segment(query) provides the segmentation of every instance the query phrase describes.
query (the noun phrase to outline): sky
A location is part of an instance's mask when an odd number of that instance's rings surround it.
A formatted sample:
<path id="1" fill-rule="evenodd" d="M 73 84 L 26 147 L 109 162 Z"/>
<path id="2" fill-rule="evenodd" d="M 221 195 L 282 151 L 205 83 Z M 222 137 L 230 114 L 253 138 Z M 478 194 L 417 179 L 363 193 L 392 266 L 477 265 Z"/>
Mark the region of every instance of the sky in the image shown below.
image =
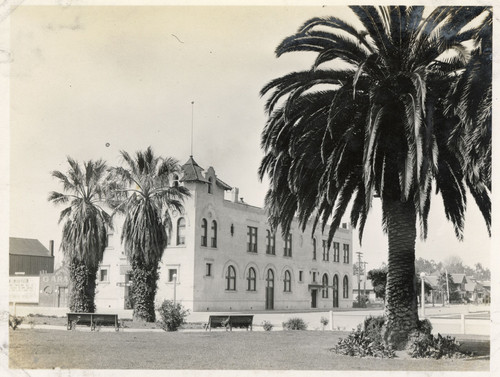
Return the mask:
<path id="1" fill-rule="evenodd" d="M 213 166 L 219 178 L 232 186 L 236 186 L 247 203 L 262 207 L 268 181 L 259 182 L 257 171 L 264 152 L 260 147 L 260 136 L 266 121 L 264 110 L 265 99 L 259 96 L 260 89 L 272 79 L 290 72 L 309 68 L 315 56 L 307 53 L 295 53 L 276 58 L 273 51 L 282 39 L 294 33 L 303 22 L 314 16 L 332 15 L 354 21 L 348 9 L 336 7 L 201 7 L 125 7 L 36 7 L 20 6 L 10 16 L 10 219 L 9 237 L 38 238 L 45 246 L 53 238 L 58 249 L 61 231 L 57 223 L 61 208 L 47 202 L 48 192 L 62 190 L 57 181 L 49 176 L 52 170 L 67 171 L 66 156 L 82 161 L 102 158 L 112 165 L 120 164 L 119 150 L 134 152 L 152 146 L 157 154 L 175 157 L 183 164 L 191 153 L 191 125 L 194 125 L 192 154 L 204 169 Z M 457 242 L 451 223 L 446 221 L 441 199 L 433 196 L 427 242 L 417 241 L 416 256 L 441 262 L 450 256 L 459 256 L 469 267 L 478 262 L 490 268 L 490 242 L 484 222 L 471 197 L 468 198 L 464 242 Z M 382 233 L 380 203 L 376 199 L 366 225 L 362 247 L 354 233 L 354 253 L 361 251 L 369 269 L 379 267 L 387 258 L 387 239 Z"/>

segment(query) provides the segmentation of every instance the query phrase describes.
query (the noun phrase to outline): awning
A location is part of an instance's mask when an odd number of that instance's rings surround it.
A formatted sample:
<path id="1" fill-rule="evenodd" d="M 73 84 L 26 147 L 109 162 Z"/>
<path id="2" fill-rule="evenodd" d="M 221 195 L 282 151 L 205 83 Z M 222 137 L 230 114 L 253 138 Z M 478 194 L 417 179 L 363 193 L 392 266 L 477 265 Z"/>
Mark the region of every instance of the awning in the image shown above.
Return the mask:
<path id="1" fill-rule="evenodd" d="M 320 284 L 309 284 L 308 287 L 310 289 L 320 289 L 324 288 L 324 286 Z"/>

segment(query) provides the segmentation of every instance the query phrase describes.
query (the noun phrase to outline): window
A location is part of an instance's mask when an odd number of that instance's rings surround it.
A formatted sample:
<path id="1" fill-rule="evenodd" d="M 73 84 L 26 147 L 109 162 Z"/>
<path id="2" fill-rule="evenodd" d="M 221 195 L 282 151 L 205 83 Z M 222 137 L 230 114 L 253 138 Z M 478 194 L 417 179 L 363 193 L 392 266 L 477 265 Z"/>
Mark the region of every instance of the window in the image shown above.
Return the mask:
<path id="1" fill-rule="evenodd" d="M 201 224 L 202 231 L 201 242 L 201 246 L 207 247 L 207 220 L 204 218 L 203 217 Z"/>
<path id="2" fill-rule="evenodd" d="M 338 242 L 334 242 L 333 245 L 333 261 L 335 262 L 339 262 L 340 249 L 339 244 Z"/>
<path id="3" fill-rule="evenodd" d="M 349 244 L 344 244 L 343 247 L 343 253 L 344 251 L 343 258 L 343 262 L 347 264 L 349 263 Z"/>
<path id="4" fill-rule="evenodd" d="M 316 239 L 314 238 L 312 239 L 313 243 L 313 258 L 311 259 L 316 260 L 317 256 L 317 250 Z"/>
<path id="5" fill-rule="evenodd" d="M 312 280 L 314 284 L 316 281 L 316 272 L 312 272 Z"/>
<path id="6" fill-rule="evenodd" d="M 206 271 L 205 276 L 212 276 L 212 263 L 206 263 Z"/>
<path id="7" fill-rule="evenodd" d="M 177 226 L 177 245 L 184 245 L 185 243 L 185 227 L 186 227 L 185 223 L 185 219 L 182 217 L 178 219 Z"/>
<path id="8" fill-rule="evenodd" d="M 291 292 L 291 275 L 289 270 L 286 270 L 284 276 L 284 292 Z"/>
<path id="9" fill-rule="evenodd" d="M 323 261 L 329 261 L 329 252 L 327 244 L 327 240 L 322 240 L 323 259 Z"/>
<path id="10" fill-rule="evenodd" d="M 248 252 L 257 252 L 257 228 L 248 226 L 248 230 L 247 234 L 248 236 L 247 249 Z"/>
<path id="11" fill-rule="evenodd" d="M 173 177 L 173 185 L 174 187 L 178 187 L 179 185 L 179 176 L 176 174 L 174 174 Z"/>
<path id="12" fill-rule="evenodd" d="M 348 298 L 349 296 L 349 289 L 348 278 L 346 274 L 343 279 L 343 298 Z"/>
<path id="13" fill-rule="evenodd" d="M 217 246 L 217 222 L 214 220 L 213 219 L 211 228 L 212 230 L 211 247 L 216 248 Z"/>
<path id="14" fill-rule="evenodd" d="M 247 284 L 248 282 L 247 289 L 249 291 L 256 291 L 256 273 L 254 268 L 249 268 L 247 278 Z"/>
<path id="15" fill-rule="evenodd" d="M 230 265 L 231 266 L 228 266 L 226 274 L 226 290 L 233 291 L 237 290 L 236 289 L 236 273 L 234 267 Z"/>
<path id="16" fill-rule="evenodd" d="M 109 282 L 108 268 L 101 268 L 99 274 L 99 281 L 102 282 Z"/>
<path id="17" fill-rule="evenodd" d="M 270 231 L 271 230 L 266 230 L 266 253 L 268 254 L 275 255 L 275 234 Z"/>
<path id="18" fill-rule="evenodd" d="M 211 194 L 213 193 L 213 179 L 214 178 L 210 177 L 208 179 L 208 193 Z"/>
<path id="19" fill-rule="evenodd" d="M 175 279 L 176 281 L 178 277 L 177 273 L 177 269 L 168 269 L 168 282 L 174 282 Z"/>
<path id="20" fill-rule="evenodd" d="M 285 240 L 284 252 L 284 256 L 289 257 L 293 256 L 292 255 L 292 235 L 293 234 L 289 233 Z"/>
<path id="21" fill-rule="evenodd" d="M 302 282 L 303 280 L 303 271 L 299 271 L 299 282 Z"/>
<path id="22" fill-rule="evenodd" d="M 322 298 L 328 298 L 328 278 L 327 274 L 324 274 L 322 280 L 323 289 L 322 290 Z"/>

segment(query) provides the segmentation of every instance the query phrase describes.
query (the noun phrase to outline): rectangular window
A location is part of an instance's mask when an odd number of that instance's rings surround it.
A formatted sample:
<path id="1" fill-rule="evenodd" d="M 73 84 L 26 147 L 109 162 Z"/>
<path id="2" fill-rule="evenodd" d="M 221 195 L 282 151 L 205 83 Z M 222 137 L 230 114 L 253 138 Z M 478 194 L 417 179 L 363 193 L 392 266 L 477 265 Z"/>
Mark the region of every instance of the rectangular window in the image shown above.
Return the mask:
<path id="1" fill-rule="evenodd" d="M 284 256 L 287 257 L 291 257 L 292 255 L 292 235 L 293 234 L 289 233 L 285 240 L 284 251 Z"/>
<path id="2" fill-rule="evenodd" d="M 327 245 L 327 240 L 322 240 L 323 259 L 323 261 L 329 261 L 329 253 Z"/>
<path id="3" fill-rule="evenodd" d="M 349 254 L 349 246 L 348 244 L 344 244 L 343 247 L 344 254 L 344 258 L 343 258 L 344 263 L 348 264 L 350 259 Z"/>
<path id="4" fill-rule="evenodd" d="M 316 244 L 316 239 L 314 238 L 312 239 L 313 243 L 313 258 L 311 259 L 316 260 L 317 249 L 315 248 L 317 247 Z"/>
<path id="5" fill-rule="evenodd" d="M 333 245 L 333 261 L 335 262 L 339 262 L 340 247 L 338 242 L 334 242 Z"/>
<path id="6" fill-rule="evenodd" d="M 266 254 L 275 255 L 275 234 L 270 231 L 271 230 L 266 230 Z"/>
<path id="7" fill-rule="evenodd" d="M 99 277 L 99 281 L 102 282 L 109 282 L 108 268 L 101 268 L 100 270 Z"/>
<path id="8" fill-rule="evenodd" d="M 303 271 L 299 271 L 299 282 L 302 282 L 303 280 Z"/>
<path id="9" fill-rule="evenodd" d="M 210 263 L 206 263 L 206 276 L 212 276 L 212 264 Z"/>
<path id="10" fill-rule="evenodd" d="M 316 281 L 316 272 L 312 272 L 312 280 L 314 284 Z"/>
<path id="11" fill-rule="evenodd" d="M 248 230 L 247 234 L 248 238 L 247 247 L 247 251 L 256 253 L 257 251 L 257 228 L 248 226 Z"/>
<path id="12" fill-rule="evenodd" d="M 168 282 L 174 282 L 174 280 L 178 280 L 178 278 L 177 269 L 168 269 Z"/>

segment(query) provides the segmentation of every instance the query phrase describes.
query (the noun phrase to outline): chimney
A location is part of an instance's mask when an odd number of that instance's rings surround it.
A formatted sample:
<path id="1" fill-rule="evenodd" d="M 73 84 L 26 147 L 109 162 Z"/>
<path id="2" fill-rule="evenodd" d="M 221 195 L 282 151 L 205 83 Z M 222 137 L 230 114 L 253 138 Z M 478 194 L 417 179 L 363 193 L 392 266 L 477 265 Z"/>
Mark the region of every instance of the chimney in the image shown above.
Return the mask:
<path id="1" fill-rule="evenodd" d="M 53 257 L 54 255 L 54 240 L 50 240 L 49 242 L 49 246 L 50 256 Z"/>
<path id="2" fill-rule="evenodd" d="M 236 187 L 234 187 L 231 191 L 231 198 L 234 203 L 238 203 L 239 191 L 240 190 Z"/>

